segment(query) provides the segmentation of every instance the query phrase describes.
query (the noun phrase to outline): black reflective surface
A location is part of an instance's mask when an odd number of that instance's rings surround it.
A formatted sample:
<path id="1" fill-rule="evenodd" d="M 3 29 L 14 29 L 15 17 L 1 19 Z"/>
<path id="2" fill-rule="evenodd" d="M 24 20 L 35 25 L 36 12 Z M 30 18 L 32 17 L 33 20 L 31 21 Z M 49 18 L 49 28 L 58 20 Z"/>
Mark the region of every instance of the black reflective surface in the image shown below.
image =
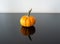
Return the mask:
<path id="1" fill-rule="evenodd" d="M 34 29 L 31 31 L 31 30 L 27 30 L 27 29 L 29 29 L 29 28 L 25 28 L 23 27 L 23 29 L 22 29 L 22 26 L 20 25 L 19 21 L 22 15 L 24 15 L 24 13 L 0 13 L 0 44 L 60 44 L 60 13 L 32 13 L 32 15 L 36 17 L 36 24 L 33 27 L 35 28 L 31 28 Z M 24 33 L 20 31 L 23 30 L 24 31 Z M 26 30 L 27 30 L 27 33 L 26 33 Z M 25 32 L 24 29 L 25 29 Z M 24 33 L 25 33 L 25 34 Z"/>

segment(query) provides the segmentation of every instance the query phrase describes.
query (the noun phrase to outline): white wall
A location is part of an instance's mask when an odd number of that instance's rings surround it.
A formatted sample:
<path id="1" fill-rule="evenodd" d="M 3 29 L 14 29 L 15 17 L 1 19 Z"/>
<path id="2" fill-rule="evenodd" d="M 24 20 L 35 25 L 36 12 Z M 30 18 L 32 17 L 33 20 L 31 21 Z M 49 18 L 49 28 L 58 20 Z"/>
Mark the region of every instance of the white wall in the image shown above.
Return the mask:
<path id="1" fill-rule="evenodd" d="M 56 13 L 60 12 L 60 0 L 0 0 L 0 13 L 5 12 L 9 12 L 7 13 L 12 12 L 26 12 L 31 8 L 32 8 L 32 12 L 58 12 Z"/>

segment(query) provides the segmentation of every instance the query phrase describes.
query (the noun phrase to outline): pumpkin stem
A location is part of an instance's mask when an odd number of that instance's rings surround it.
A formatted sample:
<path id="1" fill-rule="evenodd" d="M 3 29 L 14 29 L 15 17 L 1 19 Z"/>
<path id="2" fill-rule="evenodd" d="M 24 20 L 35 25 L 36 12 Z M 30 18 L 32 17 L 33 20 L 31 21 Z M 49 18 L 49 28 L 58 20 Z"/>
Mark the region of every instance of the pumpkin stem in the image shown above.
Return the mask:
<path id="1" fill-rule="evenodd" d="M 31 8 L 28 13 L 28 15 L 29 17 L 32 10 L 32 8 Z"/>
<path id="2" fill-rule="evenodd" d="M 32 41 L 32 39 L 30 35 L 28 35 L 29 39 Z"/>

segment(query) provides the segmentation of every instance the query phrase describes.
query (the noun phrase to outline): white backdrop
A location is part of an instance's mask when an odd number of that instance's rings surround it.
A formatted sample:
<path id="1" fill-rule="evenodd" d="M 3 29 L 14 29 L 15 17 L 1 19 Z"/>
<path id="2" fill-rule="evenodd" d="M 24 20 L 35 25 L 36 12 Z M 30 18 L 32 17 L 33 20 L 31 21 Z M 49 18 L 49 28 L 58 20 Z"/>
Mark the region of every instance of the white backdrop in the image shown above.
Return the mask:
<path id="1" fill-rule="evenodd" d="M 5 13 L 3 12 L 11 13 L 9 12 L 16 13 L 27 12 L 31 7 L 32 9 L 33 14 L 34 13 L 37 12 L 35 13 L 40 12 L 38 13 L 42 12 L 43 14 L 44 12 L 48 13 L 46 12 L 51 13 L 49 12 L 53 13 L 51 12 L 55 13 L 59 13 L 60 11 L 60 0 L 0 0 L 0 13 Z"/>

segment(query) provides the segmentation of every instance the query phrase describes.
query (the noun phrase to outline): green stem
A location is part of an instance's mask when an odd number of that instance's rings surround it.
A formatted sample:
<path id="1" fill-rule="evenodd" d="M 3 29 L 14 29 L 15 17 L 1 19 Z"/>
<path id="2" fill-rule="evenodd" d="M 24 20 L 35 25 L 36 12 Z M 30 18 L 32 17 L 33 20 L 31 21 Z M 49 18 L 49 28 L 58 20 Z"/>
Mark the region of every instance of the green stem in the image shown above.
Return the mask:
<path id="1" fill-rule="evenodd" d="M 29 17 L 32 10 L 31 8 L 28 13 L 28 15 Z"/>

